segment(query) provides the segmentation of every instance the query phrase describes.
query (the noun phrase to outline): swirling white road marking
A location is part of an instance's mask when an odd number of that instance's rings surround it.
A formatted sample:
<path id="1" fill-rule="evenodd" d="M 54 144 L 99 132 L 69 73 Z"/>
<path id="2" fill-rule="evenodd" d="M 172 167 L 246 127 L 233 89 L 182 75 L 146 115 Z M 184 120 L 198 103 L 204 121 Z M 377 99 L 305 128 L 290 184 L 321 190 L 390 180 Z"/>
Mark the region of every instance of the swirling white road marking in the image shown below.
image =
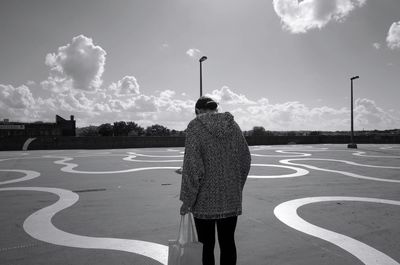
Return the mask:
<path id="1" fill-rule="evenodd" d="M 364 151 L 357 151 L 353 152 L 348 150 L 330 150 L 325 148 L 313 149 L 312 148 L 304 149 L 296 148 L 298 149 L 287 149 L 285 150 L 281 148 L 282 149 L 276 150 L 274 151 L 278 153 L 289 154 L 287 155 L 277 155 L 271 154 L 267 155 L 261 154 L 254 154 L 252 153 L 253 156 L 262 157 L 307 157 L 312 155 L 308 153 L 302 153 L 305 152 L 345 152 L 347 153 L 352 152 L 352 155 L 357 156 L 363 157 L 380 158 L 400 158 L 400 156 L 396 155 L 369 155 Z M 263 149 L 259 148 L 261 149 L 254 149 L 250 151 L 255 151 L 268 150 L 272 151 L 274 149 Z"/>
<path id="2" fill-rule="evenodd" d="M 366 152 L 362 151 L 356 151 L 358 152 L 354 152 L 353 155 L 363 157 L 380 158 L 400 158 L 400 156 L 396 156 L 386 155 L 385 156 L 379 155 L 366 155 Z"/>
<path id="3" fill-rule="evenodd" d="M 12 188 L 0 188 L 0 191 L 35 191 L 52 193 L 59 196 L 59 200 L 55 203 L 39 210 L 31 215 L 24 221 L 23 228 L 29 235 L 38 240 L 57 245 L 71 247 L 93 249 L 118 250 L 142 255 L 148 257 L 166 265 L 168 257 L 168 247 L 160 244 L 144 241 L 127 239 L 91 237 L 78 235 L 62 231 L 55 227 L 51 221 L 55 214 L 73 205 L 79 200 L 79 196 L 75 193 L 68 190 L 55 188 L 33 187 L 14 187 Z"/>
<path id="4" fill-rule="evenodd" d="M 279 162 L 286 164 L 291 164 L 296 165 L 298 164 L 287 162 L 288 161 L 297 161 L 304 160 L 323 161 L 338 162 L 356 166 L 365 167 L 375 168 L 394 169 L 400 169 L 400 167 L 394 166 L 382 166 L 366 164 L 363 164 L 351 161 L 343 160 L 332 159 L 318 158 L 293 158 L 295 159 L 290 159 L 282 160 Z"/>
<path id="5" fill-rule="evenodd" d="M 248 175 L 248 178 L 263 179 L 268 179 L 283 178 L 287 178 L 298 177 L 306 175 L 310 172 L 309 171 L 301 168 L 296 167 L 279 165 L 271 164 L 251 164 L 252 168 L 253 166 L 258 167 L 276 167 L 290 169 L 296 171 L 296 172 L 291 174 L 275 175 Z"/>
<path id="6" fill-rule="evenodd" d="M 357 174 L 345 171 L 326 169 L 318 167 L 305 164 L 295 163 L 289 161 L 293 161 L 307 160 L 312 161 L 324 161 L 339 162 L 357 166 L 368 167 L 376 168 L 399 169 L 400 169 L 400 167 L 375 166 L 373 165 L 355 163 L 355 162 L 343 160 L 328 159 L 308 158 L 297 158 L 293 159 L 287 159 L 278 161 L 281 162 L 279 163 L 295 166 L 300 166 L 305 167 L 311 169 L 322 171 L 336 173 L 344 175 L 355 178 L 371 180 L 384 182 L 399 183 L 400 183 L 400 180 L 371 177 Z"/>
<path id="7" fill-rule="evenodd" d="M 259 154 L 251 153 L 252 156 L 261 157 L 306 157 L 311 156 L 311 154 L 298 152 L 296 149 L 296 151 L 292 151 L 276 150 L 276 152 L 285 154 L 287 155 L 274 155 L 276 154 L 269 155 Z"/>
<path id="8" fill-rule="evenodd" d="M 162 158 L 181 158 L 184 156 L 182 155 L 165 155 L 167 156 L 159 155 L 150 155 L 142 154 L 134 152 L 128 152 L 129 154 L 137 156 L 145 157 Z"/>
<path id="9" fill-rule="evenodd" d="M 308 204 L 320 202 L 343 201 L 348 201 L 369 202 L 387 204 L 396 205 L 400 206 L 400 201 L 371 198 L 353 197 L 311 197 L 298 199 L 285 202 L 275 207 L 274 212 L 275 216 L 282 222 L 294 229 L 329 242 L 337 246 L 350 253 L 367 265 L 400 265 L 395 260 L 383 253 L 361 242 L 347 236 L 319 227 L 308 222 L 298 216 L 297 209 L 302 206 Z"/>
<path id="10" fill-rule="evenodd" d="M 59 160 L 54 161 L 55 164 L 64 165 L 60 170 L 64 172 L 70 173 L 83 174 L 116 174 L 134 172 L 149 170 L 171 169 L 174 170 L 181 168 L 179 167 L 151 167 L 133 168 L 124 170 L 108 171 L 88 171 L 74 170 L 74 168 L 78 166 L 78 164 L 67 162 L 68 161 L 72 160 L 74 159 L 70 157 L 54 156 L 47 156 L 45 157 L 52 158 L 58 158 Z"/>
<path id="11" fill-rule="evenodd" d="M 176 149 L 170 149 L 172 148 L 166 150 L 169 152 L 180 152 L 180 150 Z"/>
<path id="12" fill-rule="evenodd" d="M 71 206 L 79 199 L 78 195 L 70 191 L 53 188 L 27 187 L 5 188 L 0 190 L 27 190 L 53 193 L 60 197 L 58 202 L 48 207 L 41 209 L 30 216 L 24 223 L 24 229 L 32 236 L 40 240 L 59 245 L 82 248 L 93 248 L 125 251 L 146 256 L 165 264 L 167 263 L 167 256 L 168 250 L 166 246 L 150 242 L 135 240 L 111 238 L 104 238 L 90 237 L 71 234 L 57 229 L 51 222 L 52 217 L 58 212 Z M 74 170 L 79 165 L 69 162 L 76 157 L 88 157 L 101 155 L 116 156 L 124 156 L 126 161 L 143 162 L 182 162 L 182 160 L 161 160 L 157 161 L 149 160 L 139 160 L 133 159 L 138 156 L 147 157 L 170 158 L 182 158 L 183 155 L 168 156 L 146 155 L 134 152 L 128 152 L 129 155 L 123 154 L 107 154 L 107 152 L 91 153 L 91 152 L 86 155 L 81 152 L 82 156 L 49 155 L 40 157 L 8 158 L 0 160 L 42 158 L 49 158 L 56 159 L 55 164 L 63 165 L 61 171 L 72 173 L 85 174 L 114 174 L 156 169 L 178 169 L 181 167 L 150 167 L 111 171 L 86 171 Z M 289 159 L 279 161 L 280 163 L 289 165 L 302 166 L 307 168 L 337 173 L 353 177 L 380 181 L 393 182 L 400 182 L 398 180 L 375 178 L 354 174 L 349 172 L 324 169 L 308 165 L 292 163 L 289 161 L 302 160 L 320 160 L 341 162 L 353 165 L 378 168 L 385 168 L 400 169 L 400 167 L 391 167 L 367 165 L 357 163 L 343 160 L 303 158 Z M 303 176 L 309 173 L 309 171 L 298 167 L 268 164 L 252 164 L 252 166 L 271 167 L 277 167 L 289 169 L 296 171 L 295 173 L 282 175 L 270 176 L 256 176 L 250 175 L 249 178 L 283 178 Z M 301 152 L 329 151 L 322 148 L 310 150 L 300 149 L 291 149 L 287 148 L 286 150 L 277 150 L 275 151 L 286 155 L 254 155 L 264 157 L 299 157 L 311 156 L 311 154 Z M 20 170 L 11 170 L 5 169 L 0 171 L 12 171 L 24 173 L 25 177 L 0 183 L 5 184 L 14 183 L 34 178 L 40 176 L 40 173 L 34 171 Z M 363 152 L 357 151 L 353 155 L 368 156 Z M 397 263 L 378 263 L 381 264 L 399 264 Z M 347 150 L 331 150 L 334 151 L 349 151 Z M 169 152 L 180 150 L 170 150 Z M 379 264 L 377 263 L 367 263 L 370 264 Z"/>
<path id="13" fill-rule="evenodd" d="M 133 159 L 136 158 L 136 155 L 128 155 L 130 156 L 124 158 L 122 159 L 126 161 L 137 162 L 145 162 L 154 163 L 154 162 L 158 163 L 175 162 L 183 162 L 183 160 L 143 160 Z"/>
<path id="14" fill-rule="evenodd" d="M 40 176 L 40 173 L 36 171 L 28 170 L 9 169 L 0 169 L 0 172 L 16 172 L 20 173 L 25 174 L 25 176 L 17 179 L 15 179 L 4 181 L 0 181 L 0 185 L 4 185 L 9 184 L 16 183 L 29 180 L 36 178 Z"/>

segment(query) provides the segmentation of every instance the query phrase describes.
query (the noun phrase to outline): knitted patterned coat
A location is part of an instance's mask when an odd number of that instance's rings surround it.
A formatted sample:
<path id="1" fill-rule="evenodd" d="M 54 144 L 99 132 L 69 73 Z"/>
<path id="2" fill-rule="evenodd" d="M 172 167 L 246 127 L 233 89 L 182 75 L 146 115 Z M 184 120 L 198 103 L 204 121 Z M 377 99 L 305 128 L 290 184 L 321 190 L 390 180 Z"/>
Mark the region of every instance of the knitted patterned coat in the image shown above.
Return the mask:
<path id="1" fill-rule="evenodd" d="M 235 121 L 232 114 L 227 112 L 223 113 L 211 113 L 201 114 L 191 121 L 187 127 L 180 199 L 191 211 L 196 218 L 207 219 L 219 219 L 234 216 L 239 216 L 242 212 L 242 191 L 250 169 L 251 158 L 248 146 L 239 126 Z"/>

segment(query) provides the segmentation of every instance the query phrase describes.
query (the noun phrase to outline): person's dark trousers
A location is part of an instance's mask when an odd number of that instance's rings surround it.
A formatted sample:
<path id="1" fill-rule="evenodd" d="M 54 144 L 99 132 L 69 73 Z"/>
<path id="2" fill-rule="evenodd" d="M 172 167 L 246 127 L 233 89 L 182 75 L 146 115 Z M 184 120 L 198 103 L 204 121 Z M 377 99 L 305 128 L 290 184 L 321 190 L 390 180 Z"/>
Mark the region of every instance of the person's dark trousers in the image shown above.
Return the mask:
<path id="1" fill-rule="evenodd" d="M 237 216 L 221 219 L 202 219 L 194 218 L 198 235 L 199 240 L 203 245 L 203 254 L 202 259 L 203 265 L 215 265 L 214 253 L 215 239 L 215 226 L 217 226 L 217 231 L 220 248 L 220 265 L 236 265 L 237 256 L 236 252 L 236 248 L 234 236 L 235 231 L 237 222 Z"/>

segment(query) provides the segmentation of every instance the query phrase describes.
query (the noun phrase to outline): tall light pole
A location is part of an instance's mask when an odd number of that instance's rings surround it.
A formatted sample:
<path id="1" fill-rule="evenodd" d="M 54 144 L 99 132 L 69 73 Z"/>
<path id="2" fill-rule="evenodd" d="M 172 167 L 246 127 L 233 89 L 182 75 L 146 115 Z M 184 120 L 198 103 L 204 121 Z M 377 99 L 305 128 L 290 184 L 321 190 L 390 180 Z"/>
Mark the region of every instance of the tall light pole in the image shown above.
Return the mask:
<path id="1" fill-rule="evenodd" d="M 202 95 L 202 62 L 206 60 L 207 58 L 206 56 L 202 56 L 199 60 L 200 66 L 200 98 Z"/>
<path id="2" fill-rule="evenodd" d="M 357 144 L 355 143 L 354 142 L 354 127 L 353 110 L 353 80 L 357 79 L 360 77 L 358 76 L 354 76 L 350 78 L 351 82 L 351 142 L 352 143 L 348 144 L 348 148 L 357 148 Z"/>

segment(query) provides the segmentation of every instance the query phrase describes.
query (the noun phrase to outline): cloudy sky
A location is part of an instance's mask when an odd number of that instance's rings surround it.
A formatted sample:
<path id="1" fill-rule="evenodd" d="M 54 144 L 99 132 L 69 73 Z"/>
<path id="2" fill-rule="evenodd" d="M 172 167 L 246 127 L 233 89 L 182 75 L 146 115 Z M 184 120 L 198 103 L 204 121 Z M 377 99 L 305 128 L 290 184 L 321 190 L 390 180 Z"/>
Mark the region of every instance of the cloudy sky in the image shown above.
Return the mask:
<path id="1" fill-rule="evenodd" d="M 361 76 L 355 83 L 355 130 L 400 128 L 400 0 L 194 0 L 68 0 L 0 0 L 0 119 L 8 118 L 13 121 L 54 121 L 56 113 L 63 116 L 75 115 L 78 127 L 122 120 L 134 121 L 144 126 L 157 123 L 176 129 L 183 129 L 194 116 L 194 103 L 199 95 L 199 59 L 203 54 L 209 58 L 203 64 L 203 91 L 216 99 L 220 104 L 220 111 L 231 111 L 243 129 L 250 129 L 254 126 L 263 126 L 268 130 L 349 130 L 350 104 L 350 76 Z"/>

